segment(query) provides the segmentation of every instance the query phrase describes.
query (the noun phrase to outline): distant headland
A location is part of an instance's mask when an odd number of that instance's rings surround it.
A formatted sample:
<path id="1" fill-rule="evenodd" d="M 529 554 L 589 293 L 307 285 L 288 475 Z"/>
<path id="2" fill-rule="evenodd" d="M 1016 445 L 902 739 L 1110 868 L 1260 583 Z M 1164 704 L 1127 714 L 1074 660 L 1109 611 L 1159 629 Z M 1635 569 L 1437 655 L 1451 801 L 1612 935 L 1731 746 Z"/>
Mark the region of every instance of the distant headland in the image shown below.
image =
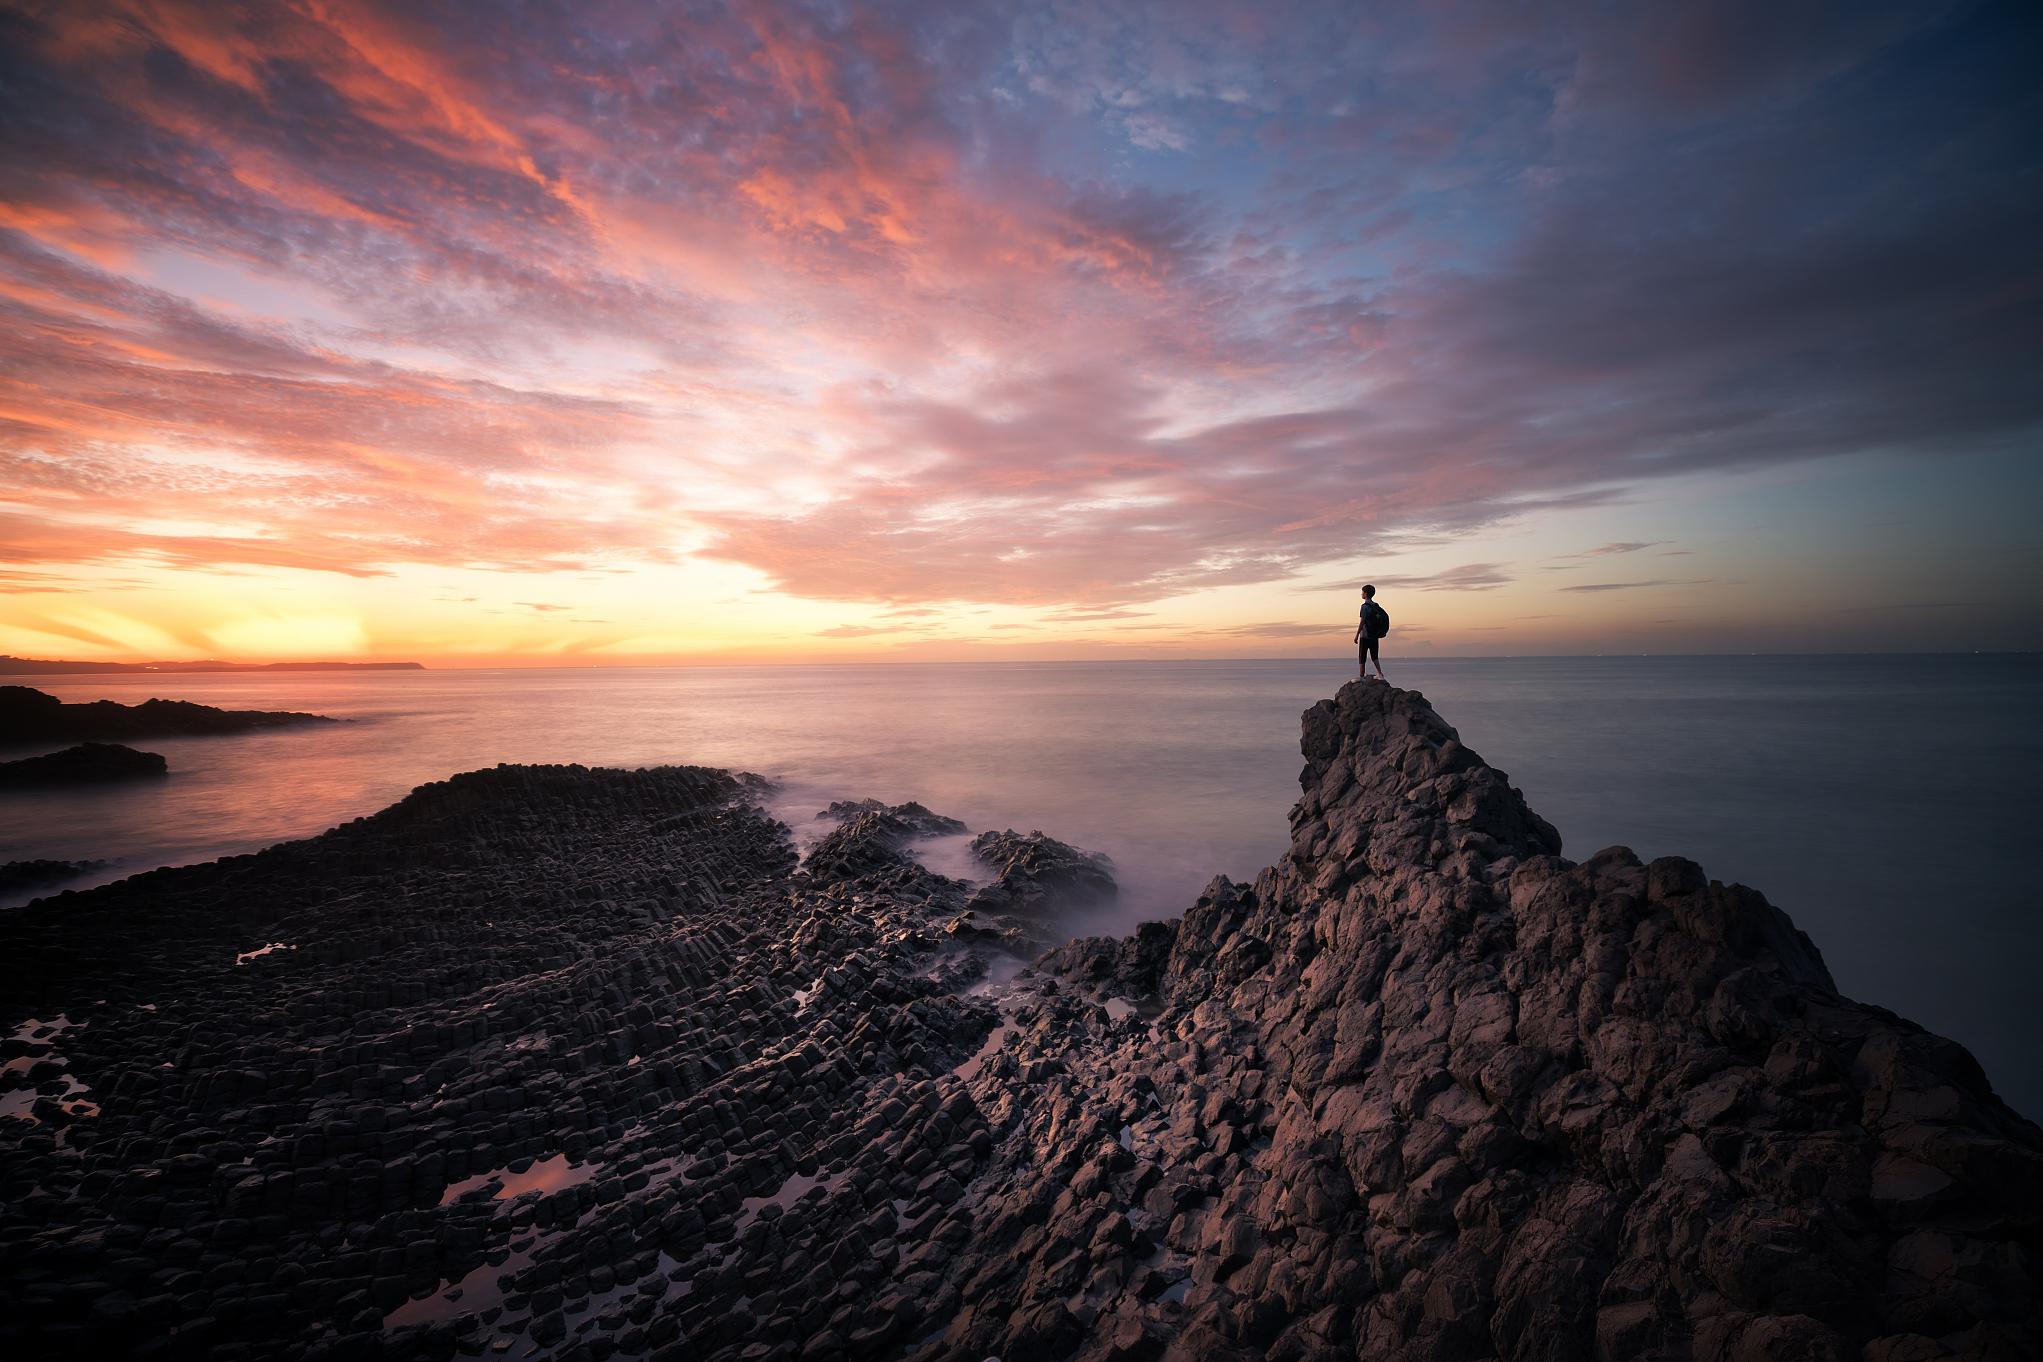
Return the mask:
<path id="1" fill-rule="evenodd" d="M 107 662 L 27 659 L 0 655 L 0 674 L 248 672 L 376 670 L 425 670 L 423 664 L 414 661 L 380 662 L 308 661 L 301 662 L 239 663 L 217 660 L 135 662 Z"/>

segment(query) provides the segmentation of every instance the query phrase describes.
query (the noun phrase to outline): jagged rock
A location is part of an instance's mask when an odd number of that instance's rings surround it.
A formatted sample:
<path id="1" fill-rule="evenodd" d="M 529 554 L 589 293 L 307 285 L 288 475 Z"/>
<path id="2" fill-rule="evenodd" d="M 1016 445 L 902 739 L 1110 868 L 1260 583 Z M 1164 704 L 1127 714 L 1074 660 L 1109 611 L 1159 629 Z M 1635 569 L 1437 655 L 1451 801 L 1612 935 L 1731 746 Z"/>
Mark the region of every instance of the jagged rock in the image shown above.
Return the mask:
<path id="1" fill-rule="evenodd" d="M 1556 834 L 1413 693 L 1357 682 L 1305 716 L 1305 769 L 1289 852 L 1248 886 L 1216 878 L 1179 921 L 1059 947 L 1000 996 L 963 993 L 968 890 L 901 857 L 909 821 L 888 808 L 857 808 L 798 872 L 787 834 L 720 771 L 505 767 L 458 776 L 318 838 L 204 866 L 165 870 L 0 915 L 0 1048 L 24 1115 L 0 1122 L 0 1349 L 10 1356 L 578 1357 L 1024 1359 L 2018 1359 L 2042 1353 L 2043 1133 L 2002 1105 L 1962 1048 L 1836 994 L 1814 946 L 1760 896 L 1672 857 L 1646 865 L 1621 848 L 1567 862 Z"/>
<path id="2" fill-rule="evenodd" d="M 928 836 L 964 833 L 968 827 L 959 820 L 936 814 L 918 802 L 912 801 L 890 807 L 878 799 L 835 800 L 816 816 L 818 820 L 830 820 L 844 823 L 866 813 L 884 813 L 908 828 L 913 836 Z"/>
<path id="3" fill-rule="evenodd" d="M 836 801 L 817 817 L 839 819 L 841 824 L 813 847 L 804 863 L 813 879 L 837 884 L 873 874 L 897 871 L 913 876 L 928 876 L 903 850 L 913 838 L 965 831 L 963 823 L 935 814 L 915 801 L 894 807 L 869 799 Z"/>
<path id="4" fill-rule="evenodd" d="M 970 843 L 972 852 L 994 870 L 994 879 L 974 896 L 973 905 L 987 911 L 1034 912 L 1049 907 L 1080 907 L 1110 899 L 1119 892 L 1106 856 L 1081 851 L 1037 830 L 1025 835 L 1009 830 L 983 832 Z"/>
<path id="5" fill-rule="evenodd" d="M 996 1164 L 1021 1198 L 1054 1196 L 1081 1141 L 1060 1132 L 1121 1127 L 1131 1157 L 1214 1177 L 1201 1212 L 1141 1190 L 1149 1175 L 1108 1179 L 1101 1204 L 1134 1204 L 1151 1225 L 1175 1214 L 1167 1241 L 1214 1294 L 1183 1300 L 1171 1347 L 1186 1356 L 1341 1355 L 1371 1358 L 2036 1356 L 2043 1224 L 2043 1132 L 2002 1105 L 1963 1049 L 1838 995 L 1813 944 L 1761 896 L 1673 857 L 1647 865 L 1619 847 L 1576 864 L 1560 859 L 1560 837 L 1414 693 L 1356 682 L 1305 715 L 1302 786 L 1289 853 L 1248 887 L 1217 880 L 1172 932 L 1126 943 L 1075 942 L 1043 963 L 1073 982 L 1155 990 L 1162 1014 L 1148 1033 L 1084 1047 L 1085 1013 L 1037 1029 L 1013 1055 L 1021 1072 L 1053 1056 L 1065 1065 L 1055 1123 L 1031 1124 Z M 1025 1298 L 991 1284 L 972 1315 L 922 1356 L 963 1358 L 1008 1345 Z M 1148 1319 L 1141 1292 L 1102 1298 L 1102 1318 Z M 1076 1354 L 1111 1357 L 1120 1326 Z"/>
<path id="6" fill-rule="evenodd" d="M 88 742 L 44 755 L 0 763 L 0 787 L 32 787 L 92 783 L 166 775 L 168 762 L 159 754 L 139 751 L 119 744 Z"/>
<path id="7" fill-rule="evenodd" d="M 0 685 L 0 743 L 33 743 L 76 740 L 128 739 L 156 736 L 216 735 L 311 723 L 345 722 L 321 715 L 286 711 L 226 710 L 190 702 L 152 698 L 133 706 L 106 700 L 71 704 L 31 687 Z"/>

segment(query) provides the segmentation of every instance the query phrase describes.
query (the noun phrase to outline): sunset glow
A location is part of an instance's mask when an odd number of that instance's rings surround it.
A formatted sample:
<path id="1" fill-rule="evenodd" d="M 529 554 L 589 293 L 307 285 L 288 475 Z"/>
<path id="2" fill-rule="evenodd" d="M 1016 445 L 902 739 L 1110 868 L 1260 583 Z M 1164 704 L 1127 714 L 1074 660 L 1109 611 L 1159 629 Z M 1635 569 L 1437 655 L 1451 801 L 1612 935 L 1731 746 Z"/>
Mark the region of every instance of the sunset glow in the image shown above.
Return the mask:
<path id="1" fill-rule="evenodd" d="M 663 5 L 659 4 L 6 3 L 0 188 L 0 653 L 70 658 L 414 658 L 440 664 L 1344 654 L 1360 581 L 1381 586 L 1405 654 L 2043 647 L 2037 432 L 2043 413 L 2036 21 L 1965 6 L 1848 7 L 1820 32 L 1772 7 L 1352 7 L 1344 5 Z"/>

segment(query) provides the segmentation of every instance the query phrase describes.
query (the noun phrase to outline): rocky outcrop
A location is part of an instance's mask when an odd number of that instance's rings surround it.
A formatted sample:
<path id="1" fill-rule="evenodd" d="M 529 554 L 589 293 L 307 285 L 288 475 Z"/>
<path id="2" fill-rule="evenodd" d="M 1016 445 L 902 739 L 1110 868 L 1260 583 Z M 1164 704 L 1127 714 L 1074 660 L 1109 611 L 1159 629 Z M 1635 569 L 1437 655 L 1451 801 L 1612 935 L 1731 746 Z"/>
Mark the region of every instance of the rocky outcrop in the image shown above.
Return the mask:
<path id="1" fill-rule="evenodd" d="M 91 860 L 34 859 L 13 861 L 0 864 L 0 893 L 9 893 L 58 883 L 76 877 L 101 866 L 103 862 Z"/>
<path id="2" fill-rule="evenodd" d="M 378 816 L 251 857 L 145 875 L 0 915 L 9 1113 L 0 1123 L 0 1346 L 11 1355 L 801 1359 L 1480 1358 L 1907 1359 L 2036 1356 L 2043 1133 L 2002 1106 L 1962 1049 L 1835 993 L 1813 946 L 1757 893 L 1615 849 L 1571 864 L 1553 831 L 1414 694 L 1359 682 L 1308 713 L 1292 848 L 1249 886 L 1216 879 L 1180 921 L 1060 947 L 1005 992 L 972 986 L 987 962 L 943 932 L 971 891 L 881 847 L 883 826 L 798 869 L 786 834 L 722 772 L 501 768 L 426 787 Z"/>
<path id="3" fill-rule="evenodd" d="M 935 813 L 915 800 L 891 807 L 876 799 L 835 800 L 816 816 L 818 820 L 833 820 L 843 824 L 864 813 L 885 813 L 905 827 L 911 836 L 931 836 L 965 833 L 968 827 L 962 821 Z"/>
<path id="4" fill-rule="evenodd" d="M 85 740 L 121 740 L 150 737 L 233 734 L 302 724 L 344 722 L 326 716 L 286 711 L 224 710 L 191 702 L 152 698 L 132 706 L 106 700 L 72 704 L 27 686 L 0 686 L 0 743 L 34 743 Z"/>
<path id="5" fill-rule="evenodd" d="M 992 943 L 1013 954 L 1032 957 L 1057 944 L 1068 928 L 1060 929 L 1069 916 L 1112 899 L 1118 891 L 1106 857 L 1080 850 L 1038 831 L 1025 835 L 1005 830 L 984 832 L 969 843 L 974 857 L 993 871 L 993 878 L 974 889 L 963 911 L 944 925 L 947 933 L 960 939 Z"/>
<path id="6" fill-rule="evenodd" d="M 0 787 L 38 787 L 101 782 L 162 776 L 167 773 L 167 761 L 159 754 L 139 751 L 119 744 L 88 742 L 48 754 L 0 763 Z"/>
<path id="7" fill-rule="evenodd" d="M 1049 963 L 1069 982 L 1155 994 L 1156 1022 L 1104 1026 L 1087 1000 L 1046 996 L 1012 1042 L 1015 1069 L 1061 1063 L 1051 1101 L 1015 1099 L 1021 1133 L 988 1176 L 1012 1189 L 974 1228 L 993 1265 L 966 1291 L 977 1303 L 925 1357 L 1035 1348 L 1070 1356 L 1673 1359 L 2016 1357 L 2037 1355 L 2043 1228 L 2043 1132 L 2004 1107 L 1962 1048 L 1837 994 L 1813 944 L 1758 894 L 1672 857 L 1646 865 L 1620 847 L 1575 864 L 1559 858 L 1559 836 L 1415 694 L 1359 681 L 1307 713 L 1291 852 L 1248 887 L 1217 880 L 1179 923 L 1124 942 L 1075 943 Z M 1155 1273 L 1189 1282 L 1172 1306 Z"/>
<path id="8" fill-rule="evenodd" d="M 1084 908 L 1114 898 L 1119 890 L 1106 857 L 1077 849 L 1037 830 L 1025 835 L 1009 830 L 984 832 L 972 840 L 971 852 L 994 870 L 994 879 L 975 894 L 972 906 L 986 911 L 1037 912 L 1053 907 Z"/>
<path id="9" fill-rule="evenodd" d="M 840 826 L 827 835 L 810 851 L 805 864 L 810 875 L 822 881 L 845 882 L 876 873 L 909 868 L 912 864 L 903 849 L 915 838 L 965 831 L 964 823 L 933 813 L 918 803 L 889 807 L 876 800 L 834 802 L 820 817 L 840 817 Z"/>

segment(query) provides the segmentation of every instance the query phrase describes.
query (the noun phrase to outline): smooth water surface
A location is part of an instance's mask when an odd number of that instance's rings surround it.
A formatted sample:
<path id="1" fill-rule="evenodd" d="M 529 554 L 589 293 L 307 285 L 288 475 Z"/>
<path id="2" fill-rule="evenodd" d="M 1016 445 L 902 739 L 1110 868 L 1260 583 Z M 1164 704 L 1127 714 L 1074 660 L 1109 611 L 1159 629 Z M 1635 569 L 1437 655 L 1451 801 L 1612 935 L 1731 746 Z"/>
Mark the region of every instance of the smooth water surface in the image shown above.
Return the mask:
<path id="1" fill-rule="evenodd" d="M 19 678 L 66 699 L 177 697 L 228 707 L 311 709 L 358 722 L 238 737 L 139 742 L 170 760 L 168 780 L 87 791 L 0 795 L 0 858 L 112 859 L 100 878 L 256 848 L 375 811 L 427 780 L 504 761 L 631 765 L 685 762 L 757 770 L 783 783 L 774 806 L 806 839 L 821 805 L 837 797 L 914 798 L 973 827 L 1036 828 L 1113 857 L 1124 889 L 1120 905 L 1073 928 L 1101 932 L 1181 911 L 1215 872 L 1246 879 L 1283 850 L 1298 768 L 1298 713 L 1351 675 L 1344 660 L 146 675 Z M 1579 859 L 1610 843 L 1697 858 L 1711 875 L 1757 886 L 1815 937 L 1842 989 L 1967 1043 L 2018 1108 L 2043 1115 L 2043 1025 L 2031 1000 L 2043 937 L 2029 854 L 2043 810 L 2043 660 L 2033 656 L 1390 660 L 1397 683 L 1423 690 L 1474 749 L 1510 774 Z M 955 847 L 937 847 L 949 872 L 966 864 Z"/>

